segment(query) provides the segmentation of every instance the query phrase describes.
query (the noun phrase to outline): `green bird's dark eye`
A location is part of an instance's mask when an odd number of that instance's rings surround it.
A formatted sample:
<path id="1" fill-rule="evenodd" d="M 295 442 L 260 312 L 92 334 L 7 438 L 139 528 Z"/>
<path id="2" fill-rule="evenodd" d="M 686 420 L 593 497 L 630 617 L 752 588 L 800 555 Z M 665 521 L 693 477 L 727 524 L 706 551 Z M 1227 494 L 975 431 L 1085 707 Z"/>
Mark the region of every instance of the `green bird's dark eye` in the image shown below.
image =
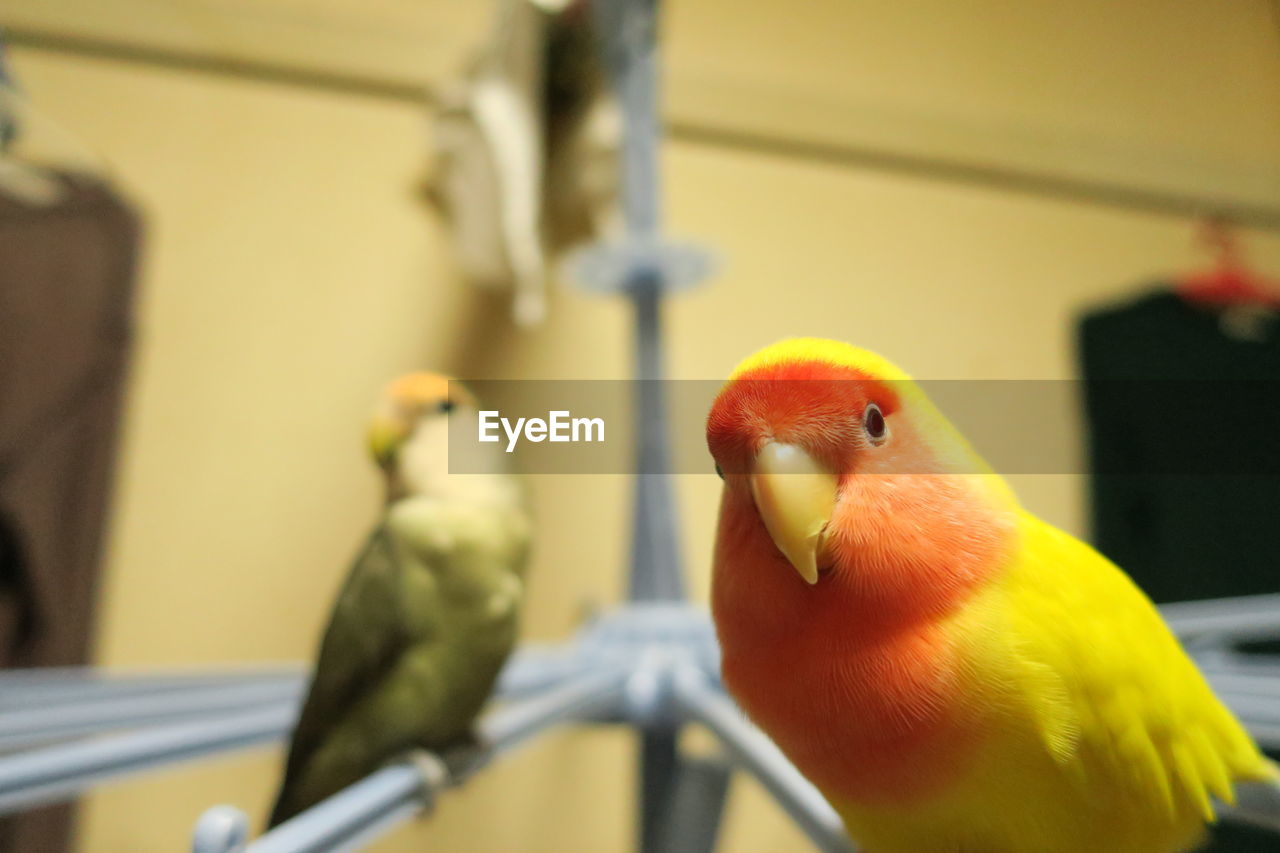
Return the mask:
<path id="1" fill-rule="evenodd" d="M 864 411 L 863 418 L 863 427 L 868 437 L 875 443 L 880 443 L 885 439 L 887 432 L 887 425 L 883 414 L 878 405 L 874 403 L 869 403 Z"/>
<path id="2" fill-rule="evenodd" d="M 455 403 L 451 400 L 446 399 L 446 400 L 439 402 L 437 409 L 440 414 L 447 414 L 453 411 L 455 407 Z"/>

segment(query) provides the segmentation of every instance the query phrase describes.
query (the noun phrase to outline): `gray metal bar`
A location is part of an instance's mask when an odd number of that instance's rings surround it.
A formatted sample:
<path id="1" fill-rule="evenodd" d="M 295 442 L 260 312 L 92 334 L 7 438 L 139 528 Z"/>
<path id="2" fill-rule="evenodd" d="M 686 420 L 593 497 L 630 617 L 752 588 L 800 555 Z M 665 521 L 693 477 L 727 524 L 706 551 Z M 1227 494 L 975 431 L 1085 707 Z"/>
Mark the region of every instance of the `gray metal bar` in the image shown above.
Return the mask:
<path id="1" fill-rule="evenodd" d="M 665 828 L 670 823 L 678 780 L 681 768 L 678 747 L 678 728 L 642 731 L 640 734 L 638 770 L 640 798 L 639 807 L 639 847 L 642 853 L 665 853 Z"/>
<path id="2" fill-rule="evenodd" d="M 1260 723 L 1271 723 L 1280 724 L 1280 703 L 1275 698 L 1227 691 L 1219 691 L 1217 695 L 1240 719 Z"/>
<path id="3" fill-rule="evenodd" d="M 267 743 L 280 739 L 288 730 L 297 715 L 294 703 L 283 703 L 277 706 L 232 713 L 219 713 L 196 721 L 167 725 L 70 744 L 63 744 L 0 758 L 0 815 L 36 806 L 72 798 L 84 790 L 103 781 L 133 774 L 159 766 Z"/>
<path id="4" fill-rule="evenodd" d="M 659 142 L 657 37 L 658 0 L 600 0 L 599 6 L 609 7 L 607 19 L 602 19 L 606 52 L 626 125 L 622 141 L 622 177 L 621 200 L 628 236 L 635 241 L 652 241 L 657 237 L 660 225 L 661 191 L 658 151 Z"/>
<path id="5" fill-rule="evenodd" d="M 231 806 L 216 806 L 207 810 L 201 817 L 192 837 L 192 853 L 228 853 L 242 849 L 249 839 L 249 823 L 247 815 L 239 809 Z"/>
<path id="6" fill-rule="evenodd" d="M 210 667 L 202 669 L 157 667 L 148 669 L 81 666 L 16 668 L 0 670 L 0 694 L 11 688 L 37 684 L 60 685 L 123 683 L 133 681 L 151 683 L 172 682 L 182 684 L 212 680 L 270 679 L 285 676 L 296 676 L 304 672 L 303 665 L 294 661 L 260 665 L 251 664 Z"/>
<path id="7" fill-rule="evenodd" d="M 1274 700 L 1280 700 L 1280 676 L 1274 676 L 1236 672 L 1226 672 L 1203 670 L 1204 674 L 1216 692 L 1220 695 L 1230 694 L 1240 696 L 1268 697 Z M 1280 701 L 1276 701 L 1272 704 L 1280 715 Z"/>
<path id="8" fill-rule="evenodd" d="M 495 694 L 503 699 L 515 699 L 537 693 L 561 683 L 567 679 L 585 673 L 592 665 L 574 645 L 522 647 L 513 654 L 504 667 L 495 686 Z"/>
<path id="9" fill-rule="evenodd" d="M 666 853 L 713 853 L 717 843 L 731 776 L 731 764 L 720 757 L 693 758 L 682 756 L 668 820 L 662 831 L 660 849 Z"/>
<path id="10" fill-rule="evenodd" d="M 102 700 L 114 696 L 140 696 L 211 687 L 296 682 L 306 677 L 301 665 L 293 668 L 242 672 L 234 670 L 203 675 L 135 674 L 122 675 L 99 670 L 31 677 L 18 677 L 16 673 L 0 673 L 0 710 L 40 704 Z"/>
<path id="11" fill-rule="evenodd" d="M 1202 669 L 1218 697 L 1228 706 L 1263 749 L 1280 749 L 1280 678 L 1274 675 L 1258 675 L 1233 670 L 1233 664 L 1222 662 L 1206 662 Z M 1220 667 L 1228 668 L 1224 672 Z"/>
<path id="12" fill-rule="evenodd" d="M 247 847 L 245 853 L 315 853 L 337 849 L 350 849 L 367 842 L 423 808 L 423 802 L 452 782 L 437 758 L 424 753 L 418 759 L 389 766 L 272 830 Z M 489 714 L 479 725 L 480 739 L 488 747 L 487 758 L 500 756 L 536 734 L 557 723 L 617 715 L 622 707 L 624 675 L 620 672 L 598 671 L 576 677 L 543 695 L 513 704 Z"/>
<path id="13" fill-rule="evenodd" d="M 59 685 L 77 691 L 70 695 L 89 698 L 69 704 L 44 695 L 47 707 L 0 710 L 0 745 L 10 745 L 46 738 L 89 734 L 112 728 L 147 724 L 137 731 L 0 756 L 0 814 L 70 798 L 99 782 L 169 763 L 274 741 L 289 734 L 305 682 L 297 669 L 284 678 L 277 673 L 203 676 L 139 676 L 129 679 L 132 693 L 95 695 L 90 687 L 111 686 L 98 669 L 81 668 L 5 674 L 29 687 Z M 581 672 L 581 665 L 570 647 L 534 647 L 517 652 L 499 682 L 499 692 L 506 696 L 520 696 L 553 686 Z M 161 693 L 146 690 L 163 685 Z"/>
<path id="14" fill-rule="evenodd" d="M 1249 732 L 1262 748 L 1273 751 L 1280 750 L 1280 725 L 1273 722 L 1263 723 L 1244 720 L 1243 722 Z"/>
<path id="15" fill-rule="evenodd" d="M 448 777 L 442 766 L 436 771 L 426 771 L 429 765 L 401 762 L 382 769 L 270 831 L 245 848 L 245 853 L 309 853 L 332 850 L 354 836 L 363 837 L 372 824 L 386 828 L 386 820 L 393 818 L 409 818 L 423 807 L 423 798 L 443 788 Z"/>
<path id="16" fill-rule="evenodd" d="M 840 818 L 825 799 L 786 759 L 772 742 L 746 720 L 742 713 L 727 696 L 709 685 L 705 676 L 689 668 L 678 673 L 674 686 L 675 699 L 681 711 L 707 728 L 721 741 L 730 755 L 755 776 L 812 841 L 825 853 L 852 853 L 855 849 L 847 838 Z"/>
<path id="17" fill-rule="evenodd" d="M 1161 613 L 1173 632 L 1182 637 L 1190 637 L 1207 634 L 1219 635 L 1238 640 L 1280 638 L 1280 594 L 1259 595 L 1172 603 L 1159 606 Z"/>
<path id="18" fill-rule="evenodd" d="M 1195 656 L 1196 663 L 1204 673 L 1238 674 L 1280 680 L 1280 655 L 1240 653 L 1229 649 L 1215 649 L 1214 653 L 1210 654 Z"/>
<path id="19" fill-rule="evenodd" d="M 624 127 L 621 158 L 622 186 L 621 199 L 628 245 L 640 250 L 628 271 L 625 289 L 633 303 L 634 329 L 636 447 L 629 596 L 630 600 L 679 600 L 685 597 L 671 479 L 665 403 L 661 381 L 663 374 L 661 320 L 661 298 L 667 283 L 658 259 L 661 197 L 659 165 L 658 70 L 656 37 L 658 0 L 596 0 L 595 8 L 605 56 L 621 106 Z M 639 260 L 650 254 L 650 264 Z"/>
<path id="20" fill-rule="evenodd" d="M 132 728 L 176 721 L 184 717 L 203 716 L 265 705 L 297 704 L 304 685 L 300 677 L 288 680 L 254 682 L 200 687 L 156 694 L 113 696 L 76 702 L 40 703 L 36 706 L 0 711 L 0 749 L 103 732 L 115 729 Z"/>
<path id="21" fill-rule="evenodd" d="M 615 717 L 622 707 L 625 672 L 611 669 L 598 670 L 577 676 L 542 695 L 500 708 L 488 715 L 479 725 L 480 740 L 493 755 L 506 752 L 553 724 Z"/>
<path id="22" fill-rule="evenodd" d="M 1280 789 L 1274 785 L 1256 784 L 1247 784 L 1237 787 L 1237 803 L 1235 807 L 1221 809 L 1220 815 L 1223 819 L 1246 823 L 1280 833 Z"/>
<path id="23" fill-rule="evenodd" d="M 674 503 L 663 379 L 661 305 L 666 283 L 659 259 L 660 200 L 657 33 L 658 0 L 596 0 L 595 5 L 606 59 L 620 103 L 624 127 L 622 138 L 622 204 L 628 245 L 640 250 L 628 271 L 625 289 L 633 305 L 635 381 L 633 399 L 636 441 L 628 596 L 631 601 L 683 600 L 686 596 Z M 676 730 L 649 729 L 640 733 L 639 848 L 643 853 L 661 853 L 662 829 L 668 824 L 679 766 Z"/>
<path id="24" fill-rule="evenodd" d="M 421 815 L 425 810 L 433 807 L 429 804 L 425 804 L 419 796 L 408 800 L 401 806 L 383 814 L 338 844 L 326 849 L 326 853 L 357 853 L 400 825 Z"/>
<path id="25" fill-rule="evenodd" d="M 300 663 L 262 668 L 230 668 L 205 672 L 184 670 L 143 672 L 111 670 L 94 667 L 45 668 L 0 671 L 0 719 L 12 709 L 25 709 L 37 705 L 93 703 L 152 696 L 157 704 L 164 704 L 192 691 L 219 688 L 231 690 L 247 689 L 278 690 L 301 689 L 309 680 L 308 668 Z M 518 649 L 504 669 L 494 690 L 504 697 L 526 695 L 581 671 L 584 664 L 576 648 L 569 645 L 537 645 Z"/>
<path id="26" fill-rule="evenodd" d="M 24 709 L 36 705 L 104 702 L 117 698 L 156 696 L 157 704 L 170 701 L 162 695 L 217 688 L 236 690 L 253 688 L 285 690 L 305 685 L 310 676 L 307 667 L 301 663 L 259 669 L 250 667 L 207 671 L 161 671 L 145 672 L 112 670 L 93 667 L 44 668 L 0 671 L 0 717 L 14 709 Z M 515 653 L 504 670 L 495 689 L 504 696 L 524 695 L 581 670 L 583 664 L 577 650 L 571 646 L 540 645 L 522 648 Z"/>
<path id="27" fill-rule="evenodd" d="M 641 379 L 633 383 L 637 425 L 636 473 L 633 486 L 632 567 L 629 577 L 628 596 L 633 601 L 671 601 L 685 599 L 686 593 L 679 551 L 680 539 L 674 511 L 674 493 L 670 476 L 670 457 L 666 427 L 666 412 L 659 341 L 661 337 L 660 297 L 657 282 L 636 281 L 631 290 L 636 319 L 635 359 Z"/>

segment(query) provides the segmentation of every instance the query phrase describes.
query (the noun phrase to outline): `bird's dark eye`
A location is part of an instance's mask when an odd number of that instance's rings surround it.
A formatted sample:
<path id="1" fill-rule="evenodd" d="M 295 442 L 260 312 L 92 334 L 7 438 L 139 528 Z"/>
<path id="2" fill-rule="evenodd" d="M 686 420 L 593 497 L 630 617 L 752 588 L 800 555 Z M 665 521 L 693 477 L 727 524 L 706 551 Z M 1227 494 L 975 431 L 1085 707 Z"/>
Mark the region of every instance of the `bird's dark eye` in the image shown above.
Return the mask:
<path id="1" fill-rule="evenodd" d="M 454 401 L 446 399 L 440 402 L 437 407 L 437 411 L 442 414 L 447 414 L 453 411 L 455 407 Z"/>
<path id="2" fill-rule="evenodd" d="M 883 413 L 875 402 L 868 404 L 863 415 L 863 426 L 868 437 L 875 443 L 881 443 L 887 435 L 887 425 Z"/>
<path id="3" fill-rule="evenodd" d="M 715 466 L 715 472 L 718 477 L 722 480 L 724 480 L 724 474 L 721 467 L 718 462 Z"/>

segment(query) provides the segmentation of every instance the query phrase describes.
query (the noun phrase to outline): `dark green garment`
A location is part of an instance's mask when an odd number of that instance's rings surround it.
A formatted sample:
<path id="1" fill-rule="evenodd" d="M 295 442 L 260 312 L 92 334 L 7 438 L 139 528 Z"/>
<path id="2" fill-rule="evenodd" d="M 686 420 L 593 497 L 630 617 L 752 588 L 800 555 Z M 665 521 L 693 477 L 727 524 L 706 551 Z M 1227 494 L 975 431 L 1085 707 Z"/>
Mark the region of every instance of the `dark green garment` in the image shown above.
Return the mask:
<path id="1" fill-rule="evenodd" d="M 1084 379 L 1091 478 L 1091 514 L 1094 545 L 1120 566 L 1158 603 L 1280 591 L 1280 354 L 1280 318 L 1232 313 L 1225 318 L 1215 309 L 1191 305 L 1166 288 L 1120 305 L 1087 314 L 1079 324 L 1079 349 Z M 1273 853 L 1280 848 L 1280 836 L 1225 824 L 1213 830 L 1212 853 Z"/>

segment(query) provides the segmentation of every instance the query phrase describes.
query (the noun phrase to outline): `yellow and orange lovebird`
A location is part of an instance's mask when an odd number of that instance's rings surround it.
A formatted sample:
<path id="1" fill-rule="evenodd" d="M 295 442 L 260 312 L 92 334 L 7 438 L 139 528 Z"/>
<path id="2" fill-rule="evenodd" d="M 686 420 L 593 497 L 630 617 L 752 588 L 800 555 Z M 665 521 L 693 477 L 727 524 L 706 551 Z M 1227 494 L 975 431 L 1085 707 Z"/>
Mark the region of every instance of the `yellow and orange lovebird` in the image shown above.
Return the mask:
<path id="1" fill-rule="evenodd" d="M 712 406 L 707 429 L 709 448 L 725 481 L 714 557 L 712 610 L 722 650 L 724 682 L 744 710 L 836 807 L 853 839 L 871 853 L 1169 853 L 1194 848 L 1214 815 L 1210 797 L 1231 804 L 1238 781 L 1274 782 L 1276 771 L 1215 695 L 1150 603 L 1116 566 L 1080 541 L 1031 515 L 903 371 L 877 355 L 842 343 L 797 338 L 772 345 L 740 363 Z"/>

